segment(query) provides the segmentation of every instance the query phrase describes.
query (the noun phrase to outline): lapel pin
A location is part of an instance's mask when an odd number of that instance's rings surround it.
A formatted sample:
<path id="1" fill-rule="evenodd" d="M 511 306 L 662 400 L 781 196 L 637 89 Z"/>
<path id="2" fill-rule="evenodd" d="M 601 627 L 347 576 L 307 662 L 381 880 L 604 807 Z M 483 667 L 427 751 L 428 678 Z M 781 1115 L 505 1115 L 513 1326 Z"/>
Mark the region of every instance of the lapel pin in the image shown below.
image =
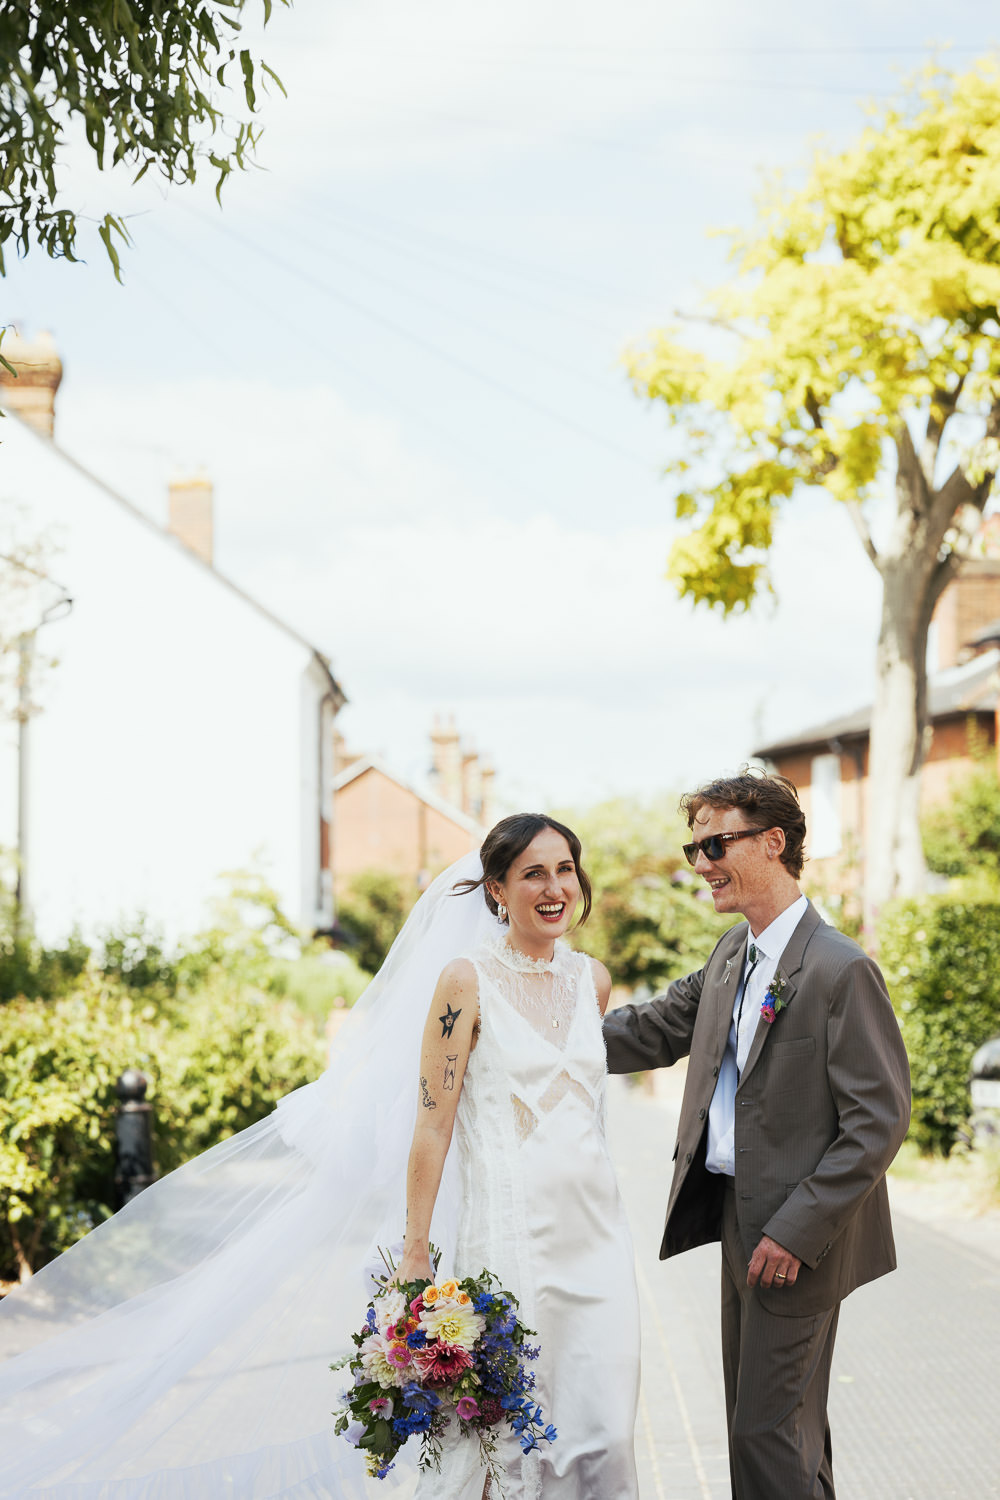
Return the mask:
<path id="1" fill-rule="evenodd" d="M 728 984 L 734 965 L 734 960 L 729 958 L 726 962 L 725 972 L 723 980 L 723 984 Z"/>

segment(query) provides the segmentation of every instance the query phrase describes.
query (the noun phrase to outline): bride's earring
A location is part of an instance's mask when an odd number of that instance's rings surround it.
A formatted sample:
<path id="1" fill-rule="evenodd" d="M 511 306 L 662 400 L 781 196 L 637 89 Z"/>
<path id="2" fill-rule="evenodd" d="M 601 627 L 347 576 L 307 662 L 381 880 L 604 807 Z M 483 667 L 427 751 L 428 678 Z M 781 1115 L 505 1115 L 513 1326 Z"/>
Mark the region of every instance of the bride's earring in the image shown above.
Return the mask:
<path id="1" fill-rule="evenodd" d="M 502 903 L 498 903 L 497 912 L 498 919 L 502 924 L 508 920 L 508 914 L 506 906 Z"/>

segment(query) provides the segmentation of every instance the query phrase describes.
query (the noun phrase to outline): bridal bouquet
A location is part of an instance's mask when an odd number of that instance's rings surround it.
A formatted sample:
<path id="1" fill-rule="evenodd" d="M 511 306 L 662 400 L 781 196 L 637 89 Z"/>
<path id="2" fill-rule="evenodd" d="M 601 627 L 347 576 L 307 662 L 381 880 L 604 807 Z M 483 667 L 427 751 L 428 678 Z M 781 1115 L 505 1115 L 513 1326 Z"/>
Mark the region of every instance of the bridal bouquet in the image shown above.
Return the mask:
<path id="1" fill-rule="evenodd" d="M 352 1335 L 357 1351 L 331 1366 L 332 1370 L 347 1366 L 355 1379 L 336 1415 L 335 1431 L 366 1453 L 369 1474 L 381 1479 L 387 1475 L 400 1448 L 415 1434 L 421 1437 L 420 1467 L 440 1469 L 441 1438 L 453 1412 L 464 1435 L 479 1440 L 483 1463 L 499 1487 L 502 1477 L 496 1458 L 497 1432 L 505 1423 L 518 1437 L 525 1452 L 557 1437 L 554 1426 L 543 1426 L 542 1410 L 532 1399 L 534 1376 L 524 1367 L 539 1354 L 525 1342 L 533 1334 L 516 1318 L 517 1299 L 501 1289 L 495 1277 L 485 1270 L 476 1278 L 415 1282 L 400 1286 L 386 1277 L 369 1306 L 363 1328 Z"/>

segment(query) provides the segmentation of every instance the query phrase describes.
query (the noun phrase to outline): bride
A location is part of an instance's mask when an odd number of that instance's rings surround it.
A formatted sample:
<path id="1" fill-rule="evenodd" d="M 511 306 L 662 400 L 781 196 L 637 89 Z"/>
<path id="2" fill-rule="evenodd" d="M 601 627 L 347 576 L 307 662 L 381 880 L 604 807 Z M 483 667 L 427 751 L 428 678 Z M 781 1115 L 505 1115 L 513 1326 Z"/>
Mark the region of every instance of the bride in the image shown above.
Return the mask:
<path id="1" fill-rule="evenodd" d="M 481 849 L 441 875 L 418 902 L 382 968 L 342 1029 L 326 1074 L 281 1101 L 272 1115 L 164 1178 L 0 1303 L 0 1495 L 5 1500 L 336 1500 L 413 1494 L 417 1444 L 407 1444 L 386 1481 L 368 1481 L 362 1455 L 331 1431 L 339 1388 L 327 1365 L 353 1348 L 349 1340 L 369 1294 L 379 1247 L 398 1240 L 408 1206 L 401 1277 L 429 1275 L 428 1241 L 442 1249 L 442 1269 L 459 1277 L 489 1269 L 519 1298 L 521 1320 L 538 1332 L 537 1398 L 559 1438 L 525 1456 L 512 1438 L 503 1448 L 505 1500 L 637 1500 L 632 1438 L 638 1389 L 638 1314 L 631 1246 L 604 1137 L 605 1060 L 599 1020 L 611 985 L 604 968 L 558 941 L 591 898 L 575 834 L 547 816 L 521 814 L 498 823 Z M 416 1493 L 430 1500 L 479 1500 L 485 1491 L 477 1444 L 451 1433 L 439 1473 L 421 1475 Z"/>

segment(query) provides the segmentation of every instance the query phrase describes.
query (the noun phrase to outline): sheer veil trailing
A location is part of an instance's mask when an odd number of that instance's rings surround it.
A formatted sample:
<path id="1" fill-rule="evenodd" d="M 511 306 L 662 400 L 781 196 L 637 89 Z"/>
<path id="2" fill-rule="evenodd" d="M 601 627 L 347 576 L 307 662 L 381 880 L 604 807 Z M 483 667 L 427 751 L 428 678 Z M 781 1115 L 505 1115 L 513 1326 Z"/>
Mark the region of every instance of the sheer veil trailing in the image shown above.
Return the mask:
<path id="1" fill-rule="evenodd" d="M 455 881 L 482 875 L 478 855 L 470 855 L 439 876 L 416 905 L 381 970 L 344 1023 L 325 1075 L 283 1099 L 270 1116 L 167 1176 L 0 1303 L 0 1497 L 39 1500 L 323 1500 L 369 1495 L 362 1461 L 343 1439 L 333 1437 L 331 1414 L 343 1382 L 327 1365 L 345 1351 L 368 1294 L 378 1247 L 402 1238 L 406 1160 L 416 1110 L 419 1043 L 435 982 L 444 965 L 499 929 L 479 890 L 453 895 Z M 457 1185 L 451 1161 L 438 1200 L 432 1237 L 449 1257 L 457 1220 Z M 402 1454 L 396 1471 L 377 1488 L 380 1495 L 402 1495 L 412 1483 Z"/>

